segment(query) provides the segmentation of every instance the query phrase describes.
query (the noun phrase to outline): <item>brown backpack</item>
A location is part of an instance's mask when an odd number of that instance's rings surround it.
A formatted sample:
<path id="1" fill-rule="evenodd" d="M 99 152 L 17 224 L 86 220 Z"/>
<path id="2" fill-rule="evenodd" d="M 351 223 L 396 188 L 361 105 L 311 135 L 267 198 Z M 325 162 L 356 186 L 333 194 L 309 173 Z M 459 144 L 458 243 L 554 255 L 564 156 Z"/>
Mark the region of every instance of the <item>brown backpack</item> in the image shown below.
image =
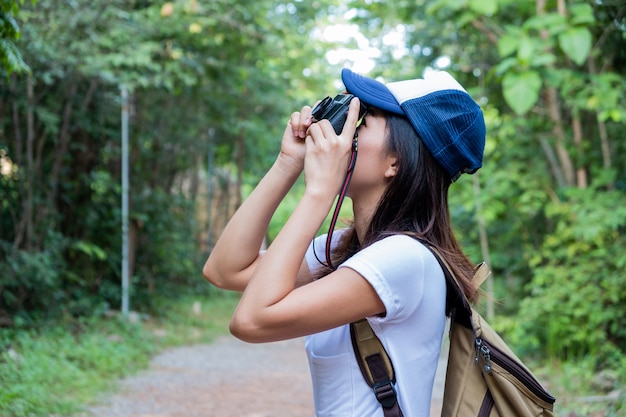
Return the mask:
<path id="1" fill-rule="evenodd" d="M 552 417 L 555 399 L 538 381 L 531 371 L 526 367 L 501 338 L 470 305 L 451 271 L 435 249 L 426 245 L 433 253 L 444 271 L 449 294 L 456 294 L 450 330 L 450 344 L 441 417 Z M 385 417 L 402 417 L 393 386 L 395 380 L 392 362 L 366 320 L 364 319 L 351 324 L 352 341 L 356 357 L 365 379 L 373 389 L 378 400 L 382 405 Z M 477 288 L 491 273 L 486 263 L 481 263 L 476 268 L 473 280 Z"/>

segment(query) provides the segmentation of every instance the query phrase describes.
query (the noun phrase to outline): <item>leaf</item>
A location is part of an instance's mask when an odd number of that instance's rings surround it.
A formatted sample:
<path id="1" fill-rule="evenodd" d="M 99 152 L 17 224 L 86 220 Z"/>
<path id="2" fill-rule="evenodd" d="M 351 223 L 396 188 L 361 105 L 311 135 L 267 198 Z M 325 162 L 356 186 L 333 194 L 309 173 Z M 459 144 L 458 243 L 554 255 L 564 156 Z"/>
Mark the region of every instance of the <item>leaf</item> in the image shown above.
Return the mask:
<path id="1" fill-rule="evenodd" d="M 88 256 L 89 258 L 97 260 L 105 260 L 107 257 L 107 253 L 102 248 L 95 244 L 85 241 L 78 241 L 73 244 L 73 247 L 76 251 L 81 252 Z"/>
<path id="2" fill-rule="evenodd" d="M 592 35 L 587 28 L 573 27 L 559 35 L 559 45 L 565 54 L 578 65 L 582 65 L 587 58 L 591 50 L 592 42 Z"/>
<path id="3" fill-rule="evenodd" d="M 518 54 L 518 58 L 525 63 L 529 63 L 533 56 L 538 52 L 535 47 L 534 39 L 525 36 L 520 39 L 518 50 L 517 52 Z"/>
<path id="4" fill-rule="evenodd" d="M 4 69 L 9 75 L 13 72 L 19 73 L 26 72 L 30 72 L 30 68 L 23 60 L 20 52 L 13 42 L 5 39 L 0 39 L 0 67 Z"/>
<path id="5" fill-rule="evenodd" d="M 585 24 L 591 24 L 595 23 L 595 19 L 593 9 L 591 5 L 582 3 L 583 4 L 575 4 L 570 7 L 570 11 L 572 15 L 571 23 L 576 25 Z"/>
<path id="6" fill-rule="evenodd" d="M 535 31 L 547 30 L 549 34 L 553 34 L 552 35 L 560 33 L 564 31 L 568 28 L 568 25 L 565 17 L 560 15 L 557 13 L 547 13 L 543 15 L 534 16 L 530 18 L 523 24 L 523 28 L 527 30 L 537 30 Z"/>
<path id="7" fill-rule="evenodd" d="M 465 2 L 461 0 L 436 0 L 438 1 L 432 2 L 428 5 L 426 9 L 426 13 L 430 15 L 434 15 L 442 10 L 448 9 L 453 10 L 460 10 L 465 6 Z"/>
<path id="8" fill-rule="evenodd" d="M 496 67 L 496 74 L 500 75 L 503 74 L 507 73 L 510 69 L 515 67 L 518 63 L 517 59 L 513 58 L 506 58 L 500 62 Z"/>
<path id="9" fill-rule="evenodd" d="M 493 16 L 497 12 L 498 8 L 498 0 L 470 0 L 469 5 L 470 9 L 483 15 L 489 16 Z"/>
<path id="10" fill-rule="evenodd" d="M 541 78 L 537 72 L 533 71 L 526 71 L 521 73 L 509 73 L 504 76 L 503 81 L 503 95 L 508 105 L 519 115 L 526 113 L 531 108 L 535 105 L 538 100 L 542 82 Z"/>
<path id="11" fill-rule="evenodd" d="M 12 39 L 18 39 L 20 36 L 20 30 L 18 25 L 14 18 L 11 15 L 2 13 L 0 11 L 0 21 L 3 24 L 1 25 L 4 37 Z"/>
<path id="12" fill-rule="evenodd" d="M 507 34 L 501 37 L 498 41 L 498 52 L 500 57 L 505 57 L 511 54 L 517 50 L 519 46 L 520 40 L 519 42 L 519 37 Z"/>
<path id="13" fill-rule="evenodd" d="M 531 66 L 536 67 L 548 66 L 553 64 L 555 63 L 557 59 L 555 55 L 551 53 L 543 53 L 532 57 L 531 62 Z"/>

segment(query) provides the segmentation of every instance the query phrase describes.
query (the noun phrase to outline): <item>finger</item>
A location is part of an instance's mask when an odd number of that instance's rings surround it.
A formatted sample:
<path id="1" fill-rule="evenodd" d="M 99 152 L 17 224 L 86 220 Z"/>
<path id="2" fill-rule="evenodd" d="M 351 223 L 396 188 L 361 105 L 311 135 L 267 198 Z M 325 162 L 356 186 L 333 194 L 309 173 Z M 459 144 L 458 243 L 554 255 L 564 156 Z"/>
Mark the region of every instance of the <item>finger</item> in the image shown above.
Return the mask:
<path id="1" fill-rule="evenodd" d="M 338 137 L 337 133 L 336 133 L 334 128 L 330 121 L 326 119 L 321 120 L 321 121 L 316 123 L 321 131 L 321 132 L 325 139 L 332 141 Z"/>
<path id="2" fill-rule="evenodd" d="M 294 137 L 298 137 L 300 128 L 299 126 L 300 116 L 300 112 L 293 112 L 290 117 L 289 124 L 291 125 L 292 131 Z"/>
<path id="3" fill-rule="evenodd" d="M 307 129 L 311 126 L 312 122 L 311 113 L 312 110 L 310 106 L 304 106 L 301 111 L 300 114 L 298 136 L 301 138 L 305 138 Z"/>
<path id="4" fill-rule="evenodd" d="M 347 134 L 352 138 L 355 132 L 359 117 L 360 107 L 360 100 L 355 96 L 350 103 L 348 114 L 344 125 L 342 130 L 341 135 Z"/>
<path id="5" fill-rule="evenodd" d="M 338 137 L 332 124 L 328 119 L 323 119 L 319 121 L 312 124 L 307 131 L 309 135 L 313 135 L 315 140 L 323 140 L 332 141 Z"/>
<path id="6" fill-rule="evenodd" d="M 311 124 L 308 128 L 306 132 L 307 138 L 309 138 L 315 143 L 320 141 L 324 139 L 324 132 L 322 128 L 324 126 L 325 122 L 329 124 L 327 120 L 322 120 L 322 121 Z"/>

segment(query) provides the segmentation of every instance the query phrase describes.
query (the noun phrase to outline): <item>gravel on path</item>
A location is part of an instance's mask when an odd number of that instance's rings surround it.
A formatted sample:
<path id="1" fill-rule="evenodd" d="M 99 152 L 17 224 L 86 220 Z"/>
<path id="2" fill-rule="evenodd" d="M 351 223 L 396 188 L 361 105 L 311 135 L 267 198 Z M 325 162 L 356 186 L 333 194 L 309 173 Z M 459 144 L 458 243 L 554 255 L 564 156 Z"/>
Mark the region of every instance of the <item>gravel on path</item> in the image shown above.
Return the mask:
<path id="1" fill-rule="evenodd" d="M 250 344 L 242 342 L 231 336 L 223 336 L 210 345 L 191 346 L 171 349 L 155 357 L 147 370 L 121 380 L 118 393 L 103 399 L 96 406 L 90 407 L 82 417 L 313 417 L 312 389 L 303 339 L 299 339 L 263 344 Z M 447 355 L 444 350 L 440 361 L 433 394 L 431 417 L 440 416 L 445 374 L 445 359 Z"/>

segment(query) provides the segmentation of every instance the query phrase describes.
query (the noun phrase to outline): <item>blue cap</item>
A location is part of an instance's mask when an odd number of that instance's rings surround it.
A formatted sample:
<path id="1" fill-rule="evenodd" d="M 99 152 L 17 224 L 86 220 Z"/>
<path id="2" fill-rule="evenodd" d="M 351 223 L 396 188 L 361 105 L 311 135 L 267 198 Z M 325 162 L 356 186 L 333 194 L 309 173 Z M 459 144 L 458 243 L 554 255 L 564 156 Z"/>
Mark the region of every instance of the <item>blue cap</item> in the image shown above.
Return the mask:
<path id="1" fill-rule="evenodd" d="M 348 69 L 342 69 L 342 79 L 348 92 L 358 97 L 364 104 L 407 117 L 415 130 L 433 156 L 448 173 L 454 182 L 462 173 L 474 173 L 481 167 L 485 143 L 486 131 L 482 110 L 458 82 L 448 72 L 436 71 L 427 73 L 424 79 L 414 79 L 384 84 L 373 79 L 359 75 Z"/>

